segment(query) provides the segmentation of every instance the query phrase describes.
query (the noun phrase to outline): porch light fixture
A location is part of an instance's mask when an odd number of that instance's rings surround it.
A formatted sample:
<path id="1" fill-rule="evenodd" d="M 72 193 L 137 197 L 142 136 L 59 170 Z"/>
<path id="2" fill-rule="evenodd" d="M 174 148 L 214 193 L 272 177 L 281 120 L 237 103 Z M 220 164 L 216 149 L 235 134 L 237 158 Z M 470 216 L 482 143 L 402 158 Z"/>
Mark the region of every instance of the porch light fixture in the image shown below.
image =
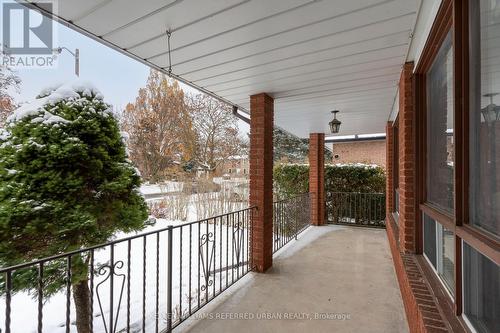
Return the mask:
<path id="1" fill-rule="evenodd" d="M 490 99 L 490 104 L 480 110 L 484 118 L 487 123 L 492 123 L 499 120 L 500 116 L 500 106 L 495 105 L 493 102 L 493 97 L 499 94 L 497 93 L 491 93 L 483 95 L 483 97 L 489 97 Z"/>
<path id="2" fill-rule="evenodd" d="M 336 114 L 340 111 L 337 110 L 335 110 L 330 112 L 333 113 L 334 117 L 334 119 L 333 120 L 329 122 L 330 129 L 333 134 L 339 133 L 341 122 L 336 118 Z"/>
<path id="3" fill-rule="evenodd" d="M 78 48 L 76 48 L 74 52 L 69 49 L 66 47 L 58 47 L 58 48 L 51 49 L 53 53 L 59 55 L 61 54 L 63 50 L 65 50 L 73 56 L 75 61 L 74 71 L 76 76 L 79 77 L 80 71 L 80 53 Z"/>

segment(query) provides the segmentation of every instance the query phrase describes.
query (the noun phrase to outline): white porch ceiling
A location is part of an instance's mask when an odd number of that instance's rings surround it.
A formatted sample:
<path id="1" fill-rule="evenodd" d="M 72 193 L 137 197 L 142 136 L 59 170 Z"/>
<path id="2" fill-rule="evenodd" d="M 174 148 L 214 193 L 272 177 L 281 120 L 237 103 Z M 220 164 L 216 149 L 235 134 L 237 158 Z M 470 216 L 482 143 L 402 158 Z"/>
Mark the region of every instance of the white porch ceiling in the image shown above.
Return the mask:
<path id="1" fill-rule="evenodd" d="M 401 66 L 405 60 L 420 0 L 167 0 L 138 1 L 134 0 L 66 0 L 58 2 L 57 19 L 62 22 L 157 69 L 168 70 L 167 30 L 172 31 L 171 42 L 172 72 L 179 78 L 196 87 L 212 93 L 245 110 L 249 110 L 249 95 L 266 92 L 275 98 L 275 124 L 301 137 L 307 137 L 311 131 L 329 133 L 328 124 L 331 119 L 330 110 L 340 109 L 339 118 L 342 122 L 341 135 L 383 132 L 394 101 Z"/>

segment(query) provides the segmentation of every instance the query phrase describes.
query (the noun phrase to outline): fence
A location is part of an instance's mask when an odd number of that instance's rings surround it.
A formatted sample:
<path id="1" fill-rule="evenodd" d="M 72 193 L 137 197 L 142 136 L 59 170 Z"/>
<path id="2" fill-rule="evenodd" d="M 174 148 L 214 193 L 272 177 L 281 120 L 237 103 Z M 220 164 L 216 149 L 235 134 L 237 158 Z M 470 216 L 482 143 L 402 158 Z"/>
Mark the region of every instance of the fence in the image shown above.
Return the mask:
<path id="1" fill-rule="evenodd" d="M 329 223 L 366 226 L 385 227 L 385 194 L 381 193 L 368 193 L 346 192 L 326 192 L 326 218 Z"/>
<path id="2" fill-rule="evenodd" d="M 285 245 L 292 239 L 296 239 L 297 235 L 310 225 L 310 197 L 309 193 L 304 193 L 288 199 L 278 201 L 273 203 L 273 254 Z"/>
<path id="3" fill-rule="evenodd" d="M 169 332 L 217 296 L 251 270 L 249 263 L 251 238 L 250 230 L 254 207 L 241 210 L 194 222 L 171 226 L 130 237 L 115 240 L 109 243 L 38 260 L 33 262 L 0 269 L 0 285 L 3 301 L 0 309 L 6 328 L 0 332 L 75 332 L 77 327 L 80 332 L 155 332 L 164 331 Z M 27 283 L 29 292 L 25 290 Z"/>

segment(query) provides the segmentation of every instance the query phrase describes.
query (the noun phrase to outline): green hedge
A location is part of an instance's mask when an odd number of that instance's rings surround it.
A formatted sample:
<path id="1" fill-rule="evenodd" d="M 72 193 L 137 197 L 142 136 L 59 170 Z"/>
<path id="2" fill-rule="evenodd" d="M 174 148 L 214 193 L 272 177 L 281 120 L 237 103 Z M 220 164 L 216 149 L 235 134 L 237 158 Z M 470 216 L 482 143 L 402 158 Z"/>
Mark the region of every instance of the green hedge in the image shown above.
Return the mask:
<path id="1" fill-rule="evenodd" d="M 309 165 L 289 164 L 282 164 L 274 167 L 273 175 L 274 179 L 273 190 L 277 200 L 285 199 L 301 193 L 309 192 Z"/>
<path id="2" fill-rule="evenodd" d="M 333 192 L 350 192 L 373 193 L 385 193 L 385 183 L 386 181 L 385 172 L 383 168 L 374 165 L 356 164 L 347 164 L 339 165 L 327 165 L 325 168 L 325 190 Z"/>
<path id="3" fill-rule="evenodd" d="M 362 164 L 339 164 L 335 165 L 325 165 L 325 190 L 328 192 L 350 192 L 373 193 L 385 193 L 385 180 L 386 182 L 385 171 L 381 167 Z M 301 193 L 308 192 L 309 184 L 309 166 L 298 164 L 283 164 L 274 167 L 274 194 L 277 199 L 284 199 Z"/>

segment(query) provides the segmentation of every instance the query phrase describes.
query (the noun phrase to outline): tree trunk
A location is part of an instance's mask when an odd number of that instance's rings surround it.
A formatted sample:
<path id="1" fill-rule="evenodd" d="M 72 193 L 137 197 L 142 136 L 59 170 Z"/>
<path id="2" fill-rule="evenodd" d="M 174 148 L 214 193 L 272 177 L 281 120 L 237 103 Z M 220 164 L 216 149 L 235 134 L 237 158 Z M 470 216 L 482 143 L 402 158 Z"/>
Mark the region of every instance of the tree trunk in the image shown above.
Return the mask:
<path id="1" fill-rule="evenodd" d="M 88 286 L 88 280 L 86 279 L 73 285 L 73 296 L 75 305 L 76 313 L 76 324 L 78 333 L 91 333 L 90 326 L 91 317 L 90 308 L 90 290 Z"/>

